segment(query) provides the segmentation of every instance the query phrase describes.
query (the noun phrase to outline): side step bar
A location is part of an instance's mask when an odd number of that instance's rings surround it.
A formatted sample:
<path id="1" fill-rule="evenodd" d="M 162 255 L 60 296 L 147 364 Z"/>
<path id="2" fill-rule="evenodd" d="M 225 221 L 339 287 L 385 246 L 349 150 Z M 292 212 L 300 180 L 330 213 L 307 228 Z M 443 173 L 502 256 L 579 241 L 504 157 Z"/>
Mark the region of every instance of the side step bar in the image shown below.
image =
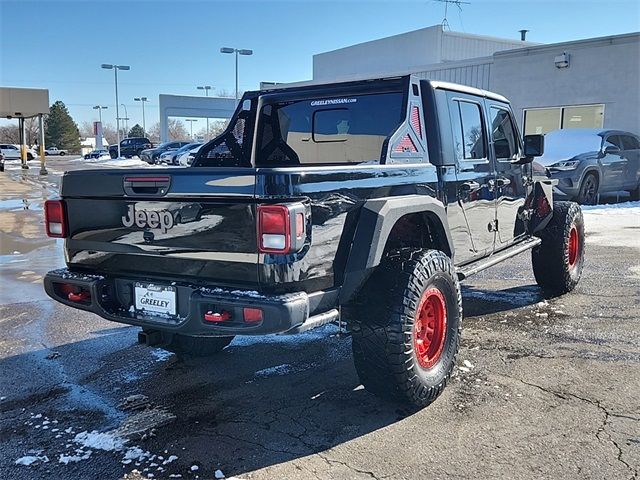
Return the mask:
<path id="1" fill-rule="evenodd" d="M 537 237 L 531 237 L 504 250 L 495 253 L 488 257 L 458 268 L 456 272 L 458 276 L 459 280 L 463 280 L 472 275 L 497 264 L 506 259 L 517 255 L 533 248 L 541 244 L 542 240 Z"/>
<path id="2" fill-rule="evenodd" d="M 304 323 L 293 328 L 283 333 L 283 335 L 287 335 L 301 333 L 333 322 L 338 320 L 340 316 L 338 309 L 332 309 L 327 311 L 311 317 L 307 319 Z"/>

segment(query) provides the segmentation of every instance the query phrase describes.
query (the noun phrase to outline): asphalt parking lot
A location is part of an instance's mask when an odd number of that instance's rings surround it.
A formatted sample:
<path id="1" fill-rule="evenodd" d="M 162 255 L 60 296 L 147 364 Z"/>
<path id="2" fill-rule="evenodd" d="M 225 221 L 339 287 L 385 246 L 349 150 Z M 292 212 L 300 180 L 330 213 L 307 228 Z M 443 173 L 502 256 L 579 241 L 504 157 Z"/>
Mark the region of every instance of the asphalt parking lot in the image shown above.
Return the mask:
<path id="1" fill-rule="evenodd" d="M 457 371 L 452 383 L 432 406 L 417 412 L 378 399 L 361 388 L 352 363 L 350 338 L 330 326 L 293 337 L 275 336 L 237 339 L 220 355 L 206 359 L 183 359 L 136 343 L 137 331 L 52 302 L 41 289 L 42 274 L 63 264 L 60 242 L 42 237 L 41 203 L 56 190 L 61 170 L 84 166 L 70 157 L 50 161 L 50 176 L 38 178 L 36 167 L 25 174 L 15 167 L 0 175 L 0 264 L 3 270 L 0 291 L 0 411 L 0 470 L 3 478 L 22 479 L 57 478 L 63 479 L 178 478 L 308 479 L 553 478 L 638 478 L 640 465 L 640 207 L 585 211 L 588 236 L 585 269 L 577 289 L 567 296 L 545 300 L 535 284 L 528 253 L 473 277 L 463 284 L 465 320 Z"/>

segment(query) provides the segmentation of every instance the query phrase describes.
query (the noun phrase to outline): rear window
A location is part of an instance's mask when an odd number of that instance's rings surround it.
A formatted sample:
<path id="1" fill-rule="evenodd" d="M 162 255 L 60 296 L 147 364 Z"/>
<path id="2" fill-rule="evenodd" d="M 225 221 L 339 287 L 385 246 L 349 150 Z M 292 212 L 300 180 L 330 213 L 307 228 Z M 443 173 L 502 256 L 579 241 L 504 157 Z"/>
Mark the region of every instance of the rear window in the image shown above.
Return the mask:
<path id="1" fill-rule="evenodd" d="M 403 120 L 403 92 L 346 96 L 338 98 L 297 100 L 265 105 L 260 112 L 260 121 L 257 142 L 256 165 L 264 167 L 307 165 L 355 164 L 364 163 L 379 163 L 387 140 L 397 129 Z"/>

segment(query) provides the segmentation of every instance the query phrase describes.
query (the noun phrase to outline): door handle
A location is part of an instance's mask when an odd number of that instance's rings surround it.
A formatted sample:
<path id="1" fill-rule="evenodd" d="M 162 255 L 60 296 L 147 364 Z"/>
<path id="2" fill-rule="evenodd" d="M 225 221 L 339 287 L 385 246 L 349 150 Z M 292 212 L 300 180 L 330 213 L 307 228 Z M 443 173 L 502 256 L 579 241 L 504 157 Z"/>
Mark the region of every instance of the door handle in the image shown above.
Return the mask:
<path id="1" fill-rule="evenodd" d="M 481 187 L 479 183 L 474 181 L 466 181 L 460 185 L 460 191 L 464 193 L 470 193 L 479 190 Z"/>
<path id="2" fill-rule="evenodd" d="M 497 180 L 497 185 L 499 188 L 508 186 L 511 184 L 511 180 L 507 178 L 501 177 L 500 176 Z"/>

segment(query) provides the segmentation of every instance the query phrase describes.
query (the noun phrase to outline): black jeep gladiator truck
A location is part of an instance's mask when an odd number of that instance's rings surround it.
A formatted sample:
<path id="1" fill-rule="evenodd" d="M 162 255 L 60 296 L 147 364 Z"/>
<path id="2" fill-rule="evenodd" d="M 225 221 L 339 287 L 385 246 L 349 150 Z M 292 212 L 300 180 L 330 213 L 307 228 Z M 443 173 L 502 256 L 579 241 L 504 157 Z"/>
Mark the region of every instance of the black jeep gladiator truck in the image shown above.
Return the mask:
<path id="1" fill-rule="evenodd" d="M 73 171 L 64 174 L 60 198 L 45 203 L 47 234 L 65 239 L 66 268 L 46 274 L 45 291 L 55 300 L 117 322 L 141 327 L 139 341 L 179 353 L 206 355 L 222 351 L 236 335 L 292 334 L 337 321 L 351 332 L 355 366 L 366 390 L 422 407 L 433 401 L 443 390 L 455 366 L 463 319 L 460 280 L 530 249 L 536 282 L 552 296 L 573 290 L 583 269 L 584 223 L 578 204 L 552 201 L 553 180 L 533 173 L 532 160 L 543 152 L 543 136 L 520 137 L 509 102 L 500 95 L 464 86 L 404 76 L 355 82 L 300 86 L 245 93 L 225 132 L 201 148 L 191 167 L 182 169 Z"/>

